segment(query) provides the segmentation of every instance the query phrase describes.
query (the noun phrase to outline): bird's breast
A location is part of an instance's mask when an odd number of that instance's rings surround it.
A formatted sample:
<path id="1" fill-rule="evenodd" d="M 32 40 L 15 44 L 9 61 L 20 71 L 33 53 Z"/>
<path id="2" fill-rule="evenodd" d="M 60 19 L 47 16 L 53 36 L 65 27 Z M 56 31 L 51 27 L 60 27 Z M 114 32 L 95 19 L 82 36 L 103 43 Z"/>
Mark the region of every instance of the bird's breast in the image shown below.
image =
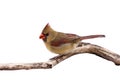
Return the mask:
<path id="1" fill-rule="evenodd" d="M 48 50 L 49 50 L 54 53 L 59 54 L 66 54 L 73 50 L 77 45 L 78 44 L 73 43 L 75 44 L 71 43 L 67 43 L 56 47 L 57 46 L 53 46 L 49 43 L 45 43 L 46 46 Z"/>

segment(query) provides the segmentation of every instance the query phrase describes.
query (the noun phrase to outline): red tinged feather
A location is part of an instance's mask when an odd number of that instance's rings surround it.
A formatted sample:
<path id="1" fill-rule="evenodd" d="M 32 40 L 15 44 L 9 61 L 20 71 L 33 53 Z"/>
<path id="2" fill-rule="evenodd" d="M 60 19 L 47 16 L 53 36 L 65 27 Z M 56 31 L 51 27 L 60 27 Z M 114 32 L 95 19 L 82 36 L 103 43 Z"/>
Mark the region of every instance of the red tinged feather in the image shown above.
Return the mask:
<path id="1" fill-rule="evenodd" d="M 64 44 L 73 42 L 74 40 L 79 38 L 79 36 L 75 34 L 63 34 L 65 35 L 60 38 L 51 42 L 51 45 L 57 47 L 58 47 Z"/>
<path id="2" fill-rule="evenodd" d="M 50 27 L 49 23 L 48 22 L 42 31 L 43 34 L 43 31 L 49 27 Z"/>
<path id="3" fill-rule="evenodd" d="M 66 33 L 67 36 L 70 37 L 80 37 L 78 35 L 74 34 L 70 34 Z"/>
<path id="4" fill-rule="evenodd" d="M 91 35 L 87 36 L 81 36 L 80 39 L 82 40 L 95 38 L 101 37 L 105 37 L 105 35 Z"/>
<path id="5" fill-rule="evenodd" d="M 53 41 L 52 40 L 51 45 L 54 46 L 58 47 L 63 44 L 69 43 L 71 42 L 67 39 L 63 38 L 63 39 L 57 41 Z"/>
<path id="6" fill-rule="evenodd" d="M 105 37 L 105 35 L 93 35 L 85 36 L 81 36 L 81 37 L 75 34 L 65 34 L 64 37 L 62 37 L 58 39 L 51 42 L 51 45 L 57 47 L 58 47 L 64 44 L 71 43 L 72 43 L 76 40 L 80 40 L 81 41 L 82 40 L 96 38 L 101 37 Z"/>

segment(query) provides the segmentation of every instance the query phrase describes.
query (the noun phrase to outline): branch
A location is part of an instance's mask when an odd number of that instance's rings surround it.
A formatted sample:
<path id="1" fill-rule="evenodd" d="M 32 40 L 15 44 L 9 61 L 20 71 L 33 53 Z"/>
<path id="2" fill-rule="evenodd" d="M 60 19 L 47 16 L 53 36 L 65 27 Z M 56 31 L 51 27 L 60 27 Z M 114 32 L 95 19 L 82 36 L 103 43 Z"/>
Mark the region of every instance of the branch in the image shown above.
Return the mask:
<path id="1" fill-rule="evenodd" d="M 52 58 L 48 61 L 46 62 L 31 63 L 18 63 L 4 64 L 0 64 L 0 70 L 14 70 L 27 69 L 25 70 L 32 69 L 48 69 L 53 67 L 64 60 L 74 55 L 82 53 L 89 53 L 94 54 L 108 60 L 113 62 L 117 65 L 120 65 L 120 55 L 119 55 L 104 48 L 97 45 L 92 44 L 88 43 L 80 43 L 78 47 L 74 50 L 68 54 L 63 55 L 59 55 Z"/>

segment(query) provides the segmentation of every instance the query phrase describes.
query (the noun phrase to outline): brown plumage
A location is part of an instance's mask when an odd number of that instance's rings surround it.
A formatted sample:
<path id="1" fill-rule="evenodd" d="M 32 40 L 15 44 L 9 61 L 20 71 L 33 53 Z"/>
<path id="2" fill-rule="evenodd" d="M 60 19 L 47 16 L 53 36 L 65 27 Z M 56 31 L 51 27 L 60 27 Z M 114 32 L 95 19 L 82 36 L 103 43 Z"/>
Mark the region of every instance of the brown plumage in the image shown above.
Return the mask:
<path id="1" fill-rule="evenodd" d="M 55 53 L 60 54 L 66 54 L 70 52 L 72 50 L 76 48 L 81 40 L 95 38 L 101 37 L 105 37 L 105 35 L 97 35 L 83 36 L 79 36 L 75 34 L 71 34 L 67 33 L 58 32 L 52 29 L 48 23 L 43 30 L 39 38 L 42 39 L 43 39 L 43 40 L 45 44 L 48 49 L 49 50 Z"/>

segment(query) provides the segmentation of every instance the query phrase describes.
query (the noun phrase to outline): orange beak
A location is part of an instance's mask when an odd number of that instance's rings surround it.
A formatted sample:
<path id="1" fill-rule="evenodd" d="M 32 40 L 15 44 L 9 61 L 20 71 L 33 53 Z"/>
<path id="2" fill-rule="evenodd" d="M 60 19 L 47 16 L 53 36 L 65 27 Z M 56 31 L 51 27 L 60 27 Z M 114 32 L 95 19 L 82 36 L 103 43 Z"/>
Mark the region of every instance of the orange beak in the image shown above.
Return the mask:
<path id="1" fill-rule="evenodd" d="M 43 35 L 42 33 L 39 37 L 40 39 L 44 39 L 45 37 L 44 33 Z"/>

